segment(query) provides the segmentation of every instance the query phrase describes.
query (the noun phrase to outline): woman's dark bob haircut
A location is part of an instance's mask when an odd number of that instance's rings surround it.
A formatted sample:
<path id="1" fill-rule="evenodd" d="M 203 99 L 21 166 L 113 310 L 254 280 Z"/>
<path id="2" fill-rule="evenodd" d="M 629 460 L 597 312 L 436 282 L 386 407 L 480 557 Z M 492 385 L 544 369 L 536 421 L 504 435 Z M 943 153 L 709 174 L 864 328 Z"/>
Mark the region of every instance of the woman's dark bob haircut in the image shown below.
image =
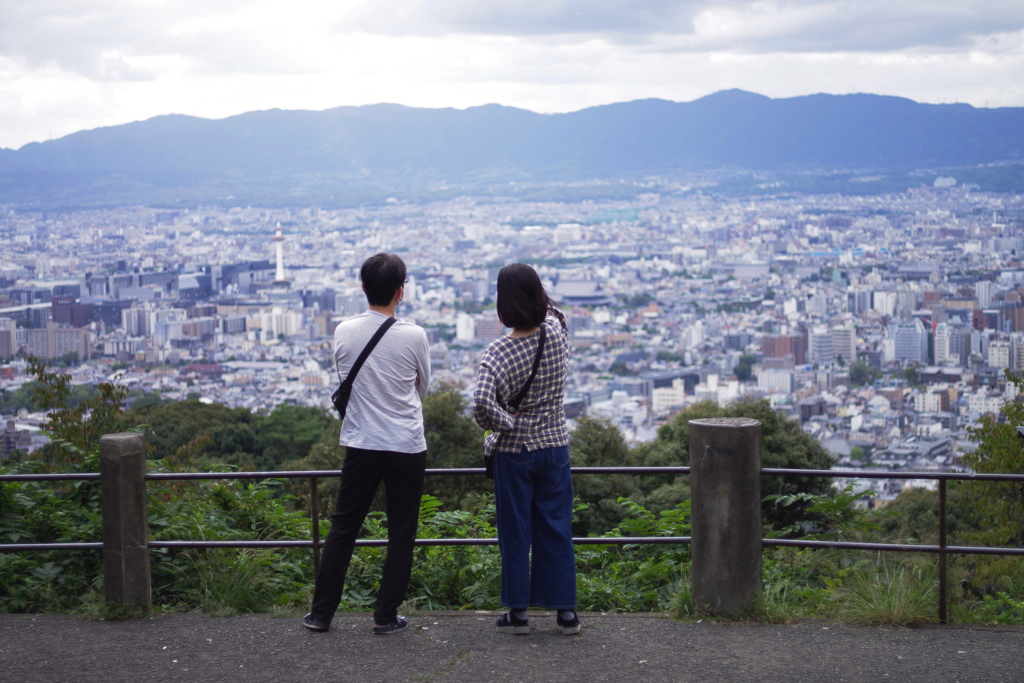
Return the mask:
<path id="1" fill-rule="evenodd" d="M 379 253 L 365 260 L 361 267 L 360 276 L 368 302 L 372 306 L 389 306 L 394 298 L 398 288 L 405 285 L 407 271 L 403 260 L 398 255 L 383 253 Z"/>
<path id="2" fill-rule="evenodd" d="M 530 329 L 542 324 L 552 303 L 546 292 L 536 271 L 526 264 L 516 263 L 501 268 L 497 278 L 497 312 L 499 319 L 504 326 L 515 329 Z"/>

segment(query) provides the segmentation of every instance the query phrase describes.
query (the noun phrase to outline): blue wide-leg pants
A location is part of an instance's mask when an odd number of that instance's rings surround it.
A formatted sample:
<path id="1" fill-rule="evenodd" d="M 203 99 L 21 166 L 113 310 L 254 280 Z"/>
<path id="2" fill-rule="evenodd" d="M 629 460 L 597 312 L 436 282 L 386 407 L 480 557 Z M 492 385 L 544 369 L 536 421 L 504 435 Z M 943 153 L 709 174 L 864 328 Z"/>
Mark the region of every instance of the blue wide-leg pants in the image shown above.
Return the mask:
<path id="1" fill-rule="evenodd" d="M 513 609 L 533 607 L 562 610 L 576 608 L 575 554 L 572 539 L 573 495 L 568 446 L 516 452 L 499 452 L 494 455 L 495 493 L 499 548 L 502 561 L 501 604 Z"/>

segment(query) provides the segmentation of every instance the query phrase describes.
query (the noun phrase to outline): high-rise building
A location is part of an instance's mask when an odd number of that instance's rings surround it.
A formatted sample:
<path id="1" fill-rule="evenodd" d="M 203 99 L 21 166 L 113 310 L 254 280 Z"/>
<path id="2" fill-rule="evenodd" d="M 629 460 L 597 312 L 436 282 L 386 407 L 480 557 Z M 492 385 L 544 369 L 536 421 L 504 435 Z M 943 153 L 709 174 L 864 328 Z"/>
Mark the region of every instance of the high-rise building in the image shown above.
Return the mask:
<path id="1" fill-rule="evenodd" d="M 806 352 L 807 345 L 805 336 L 798 334 L 792 335 L 763 335 L 762 340 L 762 356 L 766 359 L 783 359 L 790 356 L 795 364 L 807 363 Z"/>
<path id="2" fill-rule="evenodd" d="M 1010 336 L 1011 352 L 1011 369 L 1018 371 L 1024 369 L 1024 333 L 1015 333 Z"/>
<path id="3" fill-rule="evenodd" d="M 150 310 L 146 308 L 134 306 L 122 312 L 122 324 L 124 329 L 129 336 L 136 337 L 147 337 L 152 335 L 152 329 L 150 323 Z"/>
<path id="4" fill-rule="evenodd" d="M 980 280 L 975 285 L 975 290 L 978 307 L 984 309 L 992 306 L 995 298 L 996 286 L 992 281 Z"/>
<path id="5" fill-rule="evenodd" d="M 831 331 L 826 325 L 816 325 L 811 328 L 808 337 L 808 362 L 815 364 L 829 364 L 835 362 L 835 354 L 833 348 L 833 340 Z"/>
<path id="6" fill-rule="evenodd" d="M 55 296 L 51 299 L 52 315 L 52 321 L 62 325 L 74 327 L 84 327 L 90 324 L 93 319 L 94 307 L 92 303 L 80 304 L 74 296 Z"/>
<path id="7" fill-rule="evenodd" d="M 853 313 L 858 315 L 866 312 L 872 308 L 872 290 L 862 288 L 860 289 L 853 289 L 848 292 L 848 310 Z"/>
<path id="8" fill-rule="evenodd" d="M 302 329 L 304 322 L 302 313 L 282 307 L 275 307 L 260 313 L 260 324 L 265 336 L 276 338 L 282 336 L 288 337 L 298 334 Z"/>
<path id="9" fill-rule="evenodd" d="M 892 316 L 896 308 L 896 293 L 888 291 L 874 291 L 872 299 L 872 306 L 880 315 Z"/>
<path id="10" fill-rule="evenodd" d="M 989 366 L 1005 369 L 1009 369 L 1011 361 L 1011 350 L 1009 340 L 1003 339 L 991 341 L 988 346 L 987 362 Z"/>
<path id="11" fill-rule="evenodd" d="M 17 339 L 17 326 L 14 320 L 4 318 L 0 318 L 0 358 L 13 358 L 17 353 L 19 346 Z"/>
<path id="12" fill-rule="evenodd" d="M 911 318 L 906 320 L 899 321 L 889 327 L 888 331 L 893 343 L 893 360 L 911 363 L 919 363 L 924 364 L 928 362 L 927 353 L 928 344 L 927 335 L 923 323 L 917 318 Z"/>
<path id="13" fill-rule="evenodd" d="M 851 325 L 844 325 L 831 328 L 832 346 L 832 351 L 835 359 L 842 358 L 845 365 L 852 363 L 857 357 L 857 340 L 855 328 Z"/>
<path id="14" fill-rule="evenodd" d="M 24 343 L 26 351 L 30 354 L 40 358 L 58 358 L 71 353 L 77 354 L 78 359 L 83 361 L 91 358 L 91 334 L 87 328 L 60 328 L 57 323 L 50 322 L 43 329 L 31 329 L 19 331 L 24 335 Z"/>
<path id="15" fill-rule="evenodd" d="M 950 341 L 950 333 L 948 323 L 941 322 L 936 325 L 934 332 L 934 363 L 937 365 L 945 365 L 949 363 L 951 358 Z"/>
<path id="16" fill-rule="evenodd" d="M 475 320 L 475 338 L 481 340 L 487 340 L 499 338 L 503 333 L 504 329 L 499 319 L 495 316 L 485 316 Z"/>

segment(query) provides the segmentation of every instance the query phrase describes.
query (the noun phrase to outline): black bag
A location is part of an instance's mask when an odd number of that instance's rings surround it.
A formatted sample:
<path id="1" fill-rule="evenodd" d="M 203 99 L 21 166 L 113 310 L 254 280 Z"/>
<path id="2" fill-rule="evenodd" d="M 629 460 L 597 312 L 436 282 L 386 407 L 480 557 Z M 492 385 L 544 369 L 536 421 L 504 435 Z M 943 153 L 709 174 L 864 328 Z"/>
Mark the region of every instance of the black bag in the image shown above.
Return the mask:
<path id="1" fill-rule="evenodd" d="M 396 322 L 396 318 L 391 317 L 382 323 L 361 352 L 347 376 L 340 384 L 338 388 L 332 393 L 331 400 L 339 415 L 340 420 L 344 420 L 348 402 L 350 398 L 354 380 L 358 372 L 368 356 L 387 330 Z"/>
<path id="2" fill-rule="evenodd" d="M 510 412 L 515 412 L 525 397 L 532 383 L 537 372 L 545 344 L 546 334 L 544 326 L 542 324 L 539 331 L 540 335 L 536 354 L 531 372 L 525 384 L 508 405 Z M 485 476 L 490 479 L 494 479 L 494 456 L 484 455 Z"/>
<path id="3" fill-rule="evenodd" d="M 351 395 L 352 384 L 347 382 L 342 382 L 336 390 L 332 393 L 331 400 L 341 420 L 344 420 L 348 402 Z"/>

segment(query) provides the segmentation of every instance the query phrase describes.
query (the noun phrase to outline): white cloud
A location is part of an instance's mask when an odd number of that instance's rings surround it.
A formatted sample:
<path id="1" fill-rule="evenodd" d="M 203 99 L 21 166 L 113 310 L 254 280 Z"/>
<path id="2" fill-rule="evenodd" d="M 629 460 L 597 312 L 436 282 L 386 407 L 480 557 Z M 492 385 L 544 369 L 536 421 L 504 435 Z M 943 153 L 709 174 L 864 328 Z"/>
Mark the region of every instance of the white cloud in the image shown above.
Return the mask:
<path id="1" fill-rule="evenodd" d="M 862 92 L 903 96 L 926 102 L 968 102 L 978 106 L 1024 106 L 1024 0 L 385 0 L 22 0 L 0 0 L 0 147 L 16 147 L 33 140 L 170 113 L 218 118 L 262 108 L 315 109 L 382 102 L 431 107 L 466 107 L 494 102 L 545 112 L 564 112 L 599 104 L 651 97 L 686 101 L 736 86 L 776 98 L 806 94 Z"/>
<path id="2" fill-rule="evenodd" d="M 140 80 L 157 78 L 159 74 L 136 65 L 148 60 L 179 56 L 193 68 L 234 73 L 240 72 L 293 71 L 295 67 L 234 26 L 231 19 L 247 6 L 242 0 L 219 0 L 208 2 L 193 0 L 93 0 L 85 3 L 74 0 L 32 0 L 24 2 L 5 2 L 0 14 L 0 55 L 23 64 L 27 69 L 54 68 L 99 80 Z"/>
<path id="3" fill-rule="evenodd" d="M 1024 29 L 1024 3 L 1017 0 L 684 0 L 486 0 L 380 0 L 360 6 L 339 23 L 338 30 L 360 30 L 383 34 L 408 35 L 474 34 L 515 36 L 570 35 L 598 37 L 611 43 L 632 44 L 648 42 L 664 36 L 674 37 L 678 48 L 693 51 L 728 49 L 754 52 L 795 51 L 866 51 L 967 45 L 981 35 Z"/>

